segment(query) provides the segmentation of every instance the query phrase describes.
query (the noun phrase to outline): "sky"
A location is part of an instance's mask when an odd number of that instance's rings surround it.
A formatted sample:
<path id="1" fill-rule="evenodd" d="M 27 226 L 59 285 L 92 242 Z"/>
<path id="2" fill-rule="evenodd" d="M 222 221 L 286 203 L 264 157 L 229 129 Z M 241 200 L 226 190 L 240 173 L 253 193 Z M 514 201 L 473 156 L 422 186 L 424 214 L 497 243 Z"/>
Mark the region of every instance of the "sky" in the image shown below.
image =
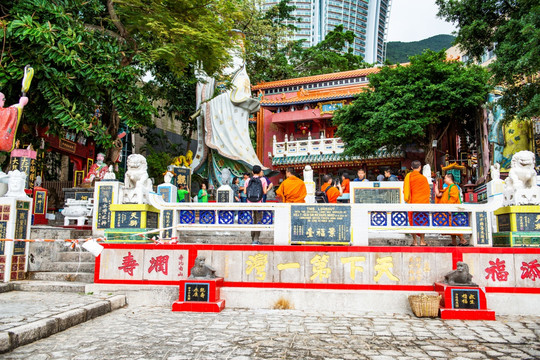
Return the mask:
<path id="1" fill-rule="evenodd" d="M 437 18 L 438 7 L 435 3 L 435 0 L 393 0 L 392 3 L 388 31 L 387 41 L 397 41 L 408 42 L 421 40 L 439 34 L 450 34 L 456 29 L 454 25 Z"/>

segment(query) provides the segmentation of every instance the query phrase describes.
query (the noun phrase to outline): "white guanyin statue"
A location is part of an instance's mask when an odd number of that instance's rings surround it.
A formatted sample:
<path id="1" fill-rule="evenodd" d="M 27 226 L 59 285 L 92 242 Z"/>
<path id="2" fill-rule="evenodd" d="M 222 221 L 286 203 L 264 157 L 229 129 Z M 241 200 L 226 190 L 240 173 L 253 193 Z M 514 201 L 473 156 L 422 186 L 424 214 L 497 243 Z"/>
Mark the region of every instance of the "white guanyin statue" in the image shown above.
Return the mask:
<path id="1" fill-rule="evenodd" d="M 249 131 L 249 115 L 256 112 L 261 108 L 258 98 L 252 98 L 250 81 L 246 69 L 244 57 L 244 34 L 237 30 L 233 30 L 231 35 L 235 40 L 236 45 L 230 51 L 232 60 L 227 68 L 223 70 L 223 78 L 227 81 L 221 81 L 209 76 L 200 69 L 197 73 L 198 81 L 196 93 L 198 111 L 192 116 L 197 116 L 198 144 L 191 168 L 195 174 L 205 163 L 210 183 L 219 182 L 213 186 L 219 187 L 222 183 L 220 174 L 224 168 L 229 168 L 234 176 L 240 177 L 244 173 L 250 173 L 253 166 L 258 164 L 264 170 L 266 170 L 258 158 L 251 142 Z"/>

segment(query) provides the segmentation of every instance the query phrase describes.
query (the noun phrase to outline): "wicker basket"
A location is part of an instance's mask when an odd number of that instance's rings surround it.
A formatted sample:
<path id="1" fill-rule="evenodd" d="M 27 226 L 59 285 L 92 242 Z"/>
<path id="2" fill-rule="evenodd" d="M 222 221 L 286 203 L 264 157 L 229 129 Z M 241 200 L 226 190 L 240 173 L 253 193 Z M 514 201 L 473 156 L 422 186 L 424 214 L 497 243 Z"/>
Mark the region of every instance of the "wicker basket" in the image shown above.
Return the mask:
<path id="1" fill-rule="evenodd" d="M 441 295 L 431 295 L 421 294 L 419 295 L 411 295 L 408 297 L 411 308 L 415 316 L 420 317 L 438 317 L 440 305 Z"/>

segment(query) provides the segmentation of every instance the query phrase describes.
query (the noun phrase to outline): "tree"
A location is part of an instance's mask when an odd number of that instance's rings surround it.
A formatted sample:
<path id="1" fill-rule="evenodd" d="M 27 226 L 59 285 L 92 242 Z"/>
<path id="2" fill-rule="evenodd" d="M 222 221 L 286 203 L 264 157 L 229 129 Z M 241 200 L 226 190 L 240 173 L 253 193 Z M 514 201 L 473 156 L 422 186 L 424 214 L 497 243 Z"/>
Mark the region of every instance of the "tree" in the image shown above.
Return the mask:
<path id="1" fill-rule="evenodd" d="M 409 66 L 386 66 L 378 73 L 371 75 L 369 89 L 359 95 L 351 104 L 338 111 L 333 118 L 333 123 L 338 126 L 337 135 L 343 139 L 346 144 L 346 155 L 371 155 L 384 146 L 391 150 L 414 142 L 424 148 L 426 154 L 425 159 L 426 163 L 433 163 L 432 141 L 444 135 L 448 128 L 452 128 L 462 134 L 471 135 L 477 120 L 481 114 L 481 106 L 484 102 L 490 88 L 487 83 L 489 75 L 485 69 L 475 65 L 467 66 L 458 61 L 447 61 L 445 51 L 435 52 L 428 50 L 422 54 L 411 57 Z"/>
<path id="2" fill-rule="evenodd" d="M 30 103 L 25 110 L 24 121 L 29 124 L 48 127 L 50 133 L 60 134 L 68 130 L 91 135 L 102 148 L 109 148 L 122 122 L 134 131 L 152 125 L 152 117 L 156 112 L 148 96 L 141 87 L 143 75 L 149 70 L 159 71 L 160 67 L 180 78 L 196 62 L 209 73 L 217 72 L 228 59 L 227 48 L 232 44 L 228 32 L 235 22 L 245 16 L 235 0 L 208 1 L 196 4 L 189 0 L 166 1 L 58 0 L 6 0 L 0 6 L 0 35 L 2 44 L 0 58 L 0 86 L 9 99 L 16 99 L 24 66 L 29 63 L 35 68 L 35 75 L 30 94 Z M 101 106 L 102 118 L 96 122 L 91 118 L 97 106 Z M 156 86 L 167 87 L 166 77 L 155 82 Z"/>
<path id="3" fill-rule="evenodd" d="M 264 81 L 271 81 L 336 72 L 368 67 L 361 56 L 354 55 L 352 46 L 355 36 L 352 31 L 345 31 L 342 25 L 337 26 L 325 36 L 324 40 L 312 47 L 304 47 L 304 40 L 288 40 L 297 28 L 290 23 L 296 19 L 292 14 L 296 7 L 289 5 L 289 0 L 281 0 L 278 4 L 267 10 L 255 9 L 250 12 L 254 15 L 239 26 L 246 35 L 246 61 L 251 80 L 254 84 Z"/>
<path id="4" fill-rule="evenodd" d="M 503 97 L 499 102 L 505 110 L 505 116 L 507 120 L 537 116 L 540 112 L 540 79 L 538 75 L 540 71 L 540 3 L 535 0 L 517 0 L 511 1 L 489 0 L 436 0 L 439 10 L 438 16 L 457 24 L 458 28 L 456 41 L 465 52 L 477 60 L 489 49 L 494 51 L 497 59 L 488 66 L 493 77 L 492 84 L 497 85 L 503 85 L 505 89 Z"/>

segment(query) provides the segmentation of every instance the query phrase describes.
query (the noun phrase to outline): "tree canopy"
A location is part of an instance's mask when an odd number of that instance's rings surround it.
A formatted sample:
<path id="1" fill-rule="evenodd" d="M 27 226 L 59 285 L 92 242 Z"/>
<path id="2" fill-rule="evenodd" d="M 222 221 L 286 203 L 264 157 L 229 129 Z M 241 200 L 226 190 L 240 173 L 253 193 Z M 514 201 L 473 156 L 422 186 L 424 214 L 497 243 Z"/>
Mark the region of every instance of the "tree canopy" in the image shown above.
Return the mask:
<path id="1" fill-rule="evenodd" d="M 404 66 L 399 65 L 382 67 L 381 71 L 369 77 L 370 82 L 368 90 L 358 95 L 351 105 L 346 106 L 334 115 L 333 123 L 338 126 L 337 135 L 342 138 L 347 145 L 345 154 L 354 155 L 370 155 L 385 146 L 389 149 L 394 149 L 406 144 L 416 143 L 426 150 L 426 162 L 432 163 L 433 156 L 431 146 L 432 140 L 437 139 L 451 126 L 461 134 L 471 134 L 489 90 L 487 70 L 475 65 L 467 66 L 459 61 L 447 61 L 445 51 L 435 52 L 428 50 L 421 54 L 410 58 L 410 65 Z"/>
<path id="2" fill-rule="evenodd" d="M 48 128 L 50 133 L 61 134 L 66 131 L 81 132 L 94 138 L 100 147 L 108 148 L 115 137 L 121 123 L 134 130 L 152 125 L 152 117 L 157 111 L 141 85 L 143 76 L 149 71 L 173 72 L 179 78 L 196 63 L 210 73 L 218 72 L 228 60 L 227 48 L 231 46 L 229 30 L 245 16 L 235 0 L 222 0 L 197 3 L 186 0 L 165 1 L 59 0 L 53 2 L 46 0 L 6 0 L 0 6 L 0 36 L 2 44 L 0 58 L 0 89 L 12 103 L 17 102 L 24 66 L 28 64 L 34 67 L 35 75 L 29 94 L 30 102 L 24 112 L 24 122 L 32 128 L 37 125 Z M 99 105 L 103 116 L 98 120 L 91 118 Z M 163 79 L 157 79 L 158 86 L 167 86 L 165 74 Z"/>
<path id="3" fill-rule="evenodd" d="M 493 50 L 496 56 L 495 61 L 488 66 L 493 76 L 492 81 L 493 85 L 502 85 L 505 89 L 502 98 L 499 102 L 505 110 L 506 119 L 534 117 L 540 115 L 540 79 L 538 75 L 540 71 L 540 3 L 536 0 L 515 0 L 511 1 L 489 0 L 435 0 L 440 9 L 438 15 L 446 20 L 457 24 L 458 28 L 456 41 L 465 52 L 477 60 L 481 60 L 483 54 L 488 50 Z"/>

